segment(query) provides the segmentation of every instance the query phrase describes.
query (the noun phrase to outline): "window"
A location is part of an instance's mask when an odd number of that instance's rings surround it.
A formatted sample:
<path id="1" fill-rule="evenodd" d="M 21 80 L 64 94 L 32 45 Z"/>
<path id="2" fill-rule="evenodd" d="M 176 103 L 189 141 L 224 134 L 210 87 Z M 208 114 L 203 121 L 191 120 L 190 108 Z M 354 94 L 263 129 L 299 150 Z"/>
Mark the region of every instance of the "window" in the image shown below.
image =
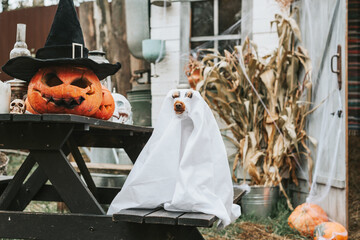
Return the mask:
<path id="1" fill-rule="evenodd" d="M 199 49 L 214 48 L 221 52 L 226 49 L 227 50 L 232 51 L 234 46 L 240 44 L 241 32 L 241 25 L 240 21 L 241 17 L 241 0 L 207 0 L 209 1 L 193 2 L 191 5 L 191 36 L 190 40 L 191 44 L 191 49 L 195 50 L 195 51 Z"/>

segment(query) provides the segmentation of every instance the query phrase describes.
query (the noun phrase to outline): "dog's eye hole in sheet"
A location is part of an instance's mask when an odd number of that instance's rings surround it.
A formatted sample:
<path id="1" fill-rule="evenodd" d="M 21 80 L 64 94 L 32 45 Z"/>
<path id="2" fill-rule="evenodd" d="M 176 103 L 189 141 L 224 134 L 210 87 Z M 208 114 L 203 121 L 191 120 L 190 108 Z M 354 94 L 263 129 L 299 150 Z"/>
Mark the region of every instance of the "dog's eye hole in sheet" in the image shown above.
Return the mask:
<path id="1" fill-rule="evenodd" d="M 172 98 L 176 98 L 180 97 L 180 91 L 177 91 L 172 94 Z"/>
<path id="2" fill-rule="evenodd" d="M 192 98 L 193 94 L 192 91 L 188 91 L 187 93 L 186 91 L 185 97 Z"/>

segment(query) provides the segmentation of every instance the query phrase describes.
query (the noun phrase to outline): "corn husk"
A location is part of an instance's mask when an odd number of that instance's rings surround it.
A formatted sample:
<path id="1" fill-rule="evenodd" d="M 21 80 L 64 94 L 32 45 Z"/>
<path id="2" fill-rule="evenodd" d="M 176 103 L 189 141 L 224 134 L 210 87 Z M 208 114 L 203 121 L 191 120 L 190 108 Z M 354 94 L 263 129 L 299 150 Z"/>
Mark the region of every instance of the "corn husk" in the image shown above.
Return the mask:
<path id="1" fill-rule="evenodd" d="M 201 80 L 196 87 L 209 105 L 227 125 L 232 134 L 231 142 L 238 148 L 233 167 L 233 179 L 237 182 L 236 173 L 241 165 L 251 177 L 252 185 L 280 186 L 282 192 L 287 196 L 281 183 L 283 173 L 288 172 L 294 183 L 298 184 L 296 173 L 296 167 L 304 157 L 307 159 L 310 181 L 313 163 L 310 154 L 310 150 L 306 145 L 306 139 L 316 146 L 316 140 L 308 135 L 305 130 L 306 116 L 312 112 L 310 108 L 311 102 L 311 62 L 304 47 L 298 46 L 301 41 L 301 33 L 297 24 L 292 15 L 287 17 L 277 14 L 272 24 L 276 25 L 279 38 L 278 46 L 271 55 L 259 58 L 257 52 L 257 48 L 248 37 L 244 40 L 243 45 L 235 47 L 236 51 L 231 53 L 225 50 L 223 55 L 217 52 L 210 53 L 197 63 L 203 69 Z M 306 73 L 303 78 L 299 78 L 300 72 Z M 292 208 L 289 200 L 288 205 Z"/>

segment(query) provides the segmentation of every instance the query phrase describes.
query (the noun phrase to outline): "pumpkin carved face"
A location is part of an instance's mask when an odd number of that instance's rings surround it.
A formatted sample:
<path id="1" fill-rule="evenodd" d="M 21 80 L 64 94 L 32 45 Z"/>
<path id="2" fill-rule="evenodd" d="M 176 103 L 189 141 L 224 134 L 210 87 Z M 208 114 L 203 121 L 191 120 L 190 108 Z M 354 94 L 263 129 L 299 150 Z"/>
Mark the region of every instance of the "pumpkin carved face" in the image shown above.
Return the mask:
<path id="1" fill-rule="evenodd" d="M 111 93 L 106 87 L 102 85 L 102 101 L 100 106 L 96 113 L 92 116 L 92 117 L 100 119 L 107 120 L 111 118 L 114 112 L 115 108 L 115 103 L 113 97 Z"/>
<path id="2" fill-rule="evenodd" d="M 30 82 L 27 95 L 29 103 L 34 110 L 39 113 L 64 113 L 81 115 L 86 116 L 91 116 L 98 110 L 102 100 L 102 96 L 101 85 L 99 80 L 92 70 L 84 67 L 64 66 L 52 66 L 50 67 L 42 68 L 34 75 Z"/>

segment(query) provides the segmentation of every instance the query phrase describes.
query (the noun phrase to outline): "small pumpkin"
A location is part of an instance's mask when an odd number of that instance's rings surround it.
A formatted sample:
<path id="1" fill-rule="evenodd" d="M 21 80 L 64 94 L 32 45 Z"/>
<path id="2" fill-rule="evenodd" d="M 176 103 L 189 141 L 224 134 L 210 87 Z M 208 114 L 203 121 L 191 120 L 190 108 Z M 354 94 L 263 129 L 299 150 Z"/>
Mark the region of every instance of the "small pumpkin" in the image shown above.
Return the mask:
<path id="1" fill-rule="evenodd" d="M 313 236 L 314 231 L 315 227 L 323 222 L 327 222 L 328 221 L 328 217 L 324 210 L 319 206 L 315 204 L 305 203 L 304 203 L 295 208 L 295 209 L 291 214 L 288 219 L 288 223 L 290 227 L 295 229 L 305 236 Z"/>
<path id="2" fill-rule="evenodd" d="M 345 227 L 340 224 L 336 222 L 323 222 L 315 227 L 314 236 L 314 240 L 347 240 L 348 238 L 348 233 Z"/>
<path id="3" fill-rule="evenodd" d="M 99 80 L 92 70 L 84 67 L 71 66 L 67 65 L 61 65 L 59 66 L 52 66 L 39 69 L 30 81 L 27 94 L 29 103 L 34 110 L 39 113 L 61 113 L 74 114 L 86 116 L 91 116 L 98 110 L 102 100 L 102 96 L 101 85 Z"/>
<path id="4" fill-rule="evenodd" d="M 200 69 L 198 68 L 196 68 L 186 73 L 187 75 L 188 81 L 190 85 L 190 86 L 192 89 L 196 89 L 197 82 L 198 83 L 200 80 Z"/>
<path id="5" fill-rule="evenodd" d="M 188 79 L 189 84 L 192 89 L 196 89 L 196 85 L 199 83 L 202 78 L 201 73 L 203 69 L 203 66 L 201 62 L 196 60 L 197 59 L 190 57 L 192 58 L 190 58 L 185 70 L 185 73 Z"/>
<path id="6" fill-rule="evenodd" d="M 111 118 L 114 112 L 115 108 L 115 104 L 114 99 L 111 93 L 106 87 L 102 85 L 102 101 L 100 106 L 96 113 L 93 115 L 92 116 L 92 117 L 100 119 L 107 120 Z"/>

